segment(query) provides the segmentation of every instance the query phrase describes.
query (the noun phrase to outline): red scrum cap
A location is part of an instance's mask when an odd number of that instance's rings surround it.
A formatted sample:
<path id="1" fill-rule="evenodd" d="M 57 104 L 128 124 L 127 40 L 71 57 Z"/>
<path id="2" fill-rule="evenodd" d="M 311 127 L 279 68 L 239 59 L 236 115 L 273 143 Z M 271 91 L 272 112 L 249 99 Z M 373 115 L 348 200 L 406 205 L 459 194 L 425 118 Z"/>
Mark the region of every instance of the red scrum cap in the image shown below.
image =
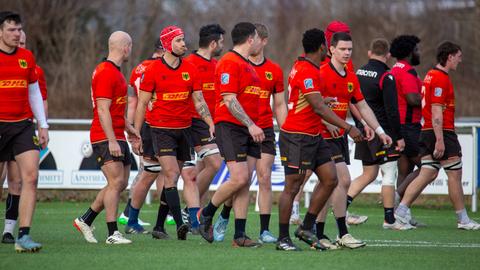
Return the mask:
<path id="1" fill-rule="evenodd" d="M 337 20 L 330 22 L 327 26 L 325 31 L 325 35 L 327 42 L 328 47 L 330 47 L 331 39 L 334 33 L 341 32 L 345 32 L 349 34 L 350 34 L 350 30 L 349 26 L 345 23 L 341 21 L 335 21 Z"/>
<path id="2" fill-rule="evenodd" d="M 163 47 L 166 51 L 171 52 L 172 52 L 172 42 L 175 37 L 179 36 L 184 34 L 183 30 L 176 26 L 172 25 L 164 28 L 160 33 L 160 40 Z"/>

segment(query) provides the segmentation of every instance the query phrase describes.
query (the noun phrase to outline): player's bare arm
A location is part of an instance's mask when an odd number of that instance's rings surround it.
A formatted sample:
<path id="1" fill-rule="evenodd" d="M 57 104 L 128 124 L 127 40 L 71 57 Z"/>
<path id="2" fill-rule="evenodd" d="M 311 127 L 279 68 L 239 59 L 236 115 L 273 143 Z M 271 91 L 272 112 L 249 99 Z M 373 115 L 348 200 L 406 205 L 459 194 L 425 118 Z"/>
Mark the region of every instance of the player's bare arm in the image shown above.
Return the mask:
<path id="1" fill-rule="evenodd" d="M 444 106 L 440 104 L 432 104 L 432 124 L 436 139 L 435 148 L 435 149 L 433 154 L 434 158 L 438 159 L 442 157 L 445 151 L 445 146 L 443 138 L 443 112 Z"/>
<path id="2" fill-rule="evenodd" d="M 320 115 L 323 119 L 329 123 L 341 128 L 345 129 L 345 131 L 355 142 L 359 142 L 363 140 L 363 137 L 360 131 L 340 118 L 333 112 L 328 108 L 323 99 L 320 93 L 311 93 L 305 96 L 307 102 L 311 105 L 314 110 L 316 114 Z"/>
<path id="3" fill-rule="evenodd" d="M 392 143 L 392 139 L 385 132 L 378 122 L 373 112 L 366 102 L 365 100 L 362 100 L 355 104 L 360 113 L 362 117 L 368 125 L 374 129 L 376 134 L 379 136 L 384 145 L 386 145 L 390 146 Z"/>
<path id="4" fill-rule="evenodd" d="M 255 124 L 246 113 L 240 103 L 237 99 L 235 94 L 227 94 L 223 96 L 223 100 L 232 115 L 243 124 L 248 127 L 249 131 L 253 138 L 255 142 L 261 142 L 264 140 L 265 136 L 262 129 L 255 125 Z"/>

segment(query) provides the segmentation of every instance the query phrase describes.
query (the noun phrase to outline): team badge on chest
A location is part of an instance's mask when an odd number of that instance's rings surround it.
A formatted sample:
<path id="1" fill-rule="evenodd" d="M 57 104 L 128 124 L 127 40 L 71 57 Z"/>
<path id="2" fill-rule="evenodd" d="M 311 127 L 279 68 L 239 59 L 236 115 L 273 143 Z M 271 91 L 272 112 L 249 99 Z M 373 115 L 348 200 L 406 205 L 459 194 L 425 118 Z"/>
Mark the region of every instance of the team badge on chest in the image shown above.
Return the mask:
<path id="1" fill-rule="evenodd" d="M 351 82 L 348 82 L 347 87 L 347 89 L 349 93 L 353 92 L 354 86 L 355 85 Z"/>
<path id="2" fill-rule="evenodd" d="M 19 66 L 24 69 L 26 69 L 28 66 L 27 61 L 24 59 L 18 59 Z"/>
<path id="3" fill-rule="evenodd" d="M 266 71 L 265 74 L 266 79 L 270 81 L 273 79 L 273 75 L 272 72 Z"/>
<path id="4" fill-rule="evenodd" d="M 190 76 L 188 72 L 182 72 L 182 79 L 185 81 L 189 81 L 190 80 Z"/>

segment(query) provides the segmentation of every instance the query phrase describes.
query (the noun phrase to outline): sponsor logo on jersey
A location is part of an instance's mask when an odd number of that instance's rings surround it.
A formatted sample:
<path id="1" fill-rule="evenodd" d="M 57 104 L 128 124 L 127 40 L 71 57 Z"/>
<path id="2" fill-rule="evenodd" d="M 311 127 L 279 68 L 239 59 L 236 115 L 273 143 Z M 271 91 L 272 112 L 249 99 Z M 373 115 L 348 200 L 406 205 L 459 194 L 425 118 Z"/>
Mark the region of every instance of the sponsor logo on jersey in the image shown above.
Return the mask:
<path id="1" fill-rule="evenodd" d="M 245 89 L 244 93 L 249 94 L 260 95 L 260 91 L 261 91 L 260 87 L 254 86 L 247 86 Z"/>
<path id="2" fill-rule="evenodd" d="M 353 92 L 354 86 L 355 85 L 351 82 L 348 82 L 347 85 L 347 89 L 349 93 Z"/>
<path id="3" fill-rule="evenodd" d="M 313 80 L 310 78 L 308 78 L 304 80 L 304 85 L 305 89 L 311 89 L 315 88 L 313 86 Z"/>
<path id="4" fill-rule="evenodd" d="M 442 95 L 443 89 L 439 87 L 436 87 L 434 90 L 434 96 L 437 97 L 441 97 Z"/>
<path id="5" fill-rule="evenodd" d="M 26 60 L 24 59 L 18 59 L 19 65 L 20 67 L 24 69 L 28 68 L 28 65 Z"/>
<path id="6" fill-rule="evenodd" d="M 273 79 L 273 75 L 272 72 L 266 71 L 265 74 L 266 79 L 270 81 Z"/>
<path id="7" fill-rule="evenodd" d="M 190 76 L 188 72 L 182 72 L 182 79 L 185 81 L 189 81 L 190 80 Z"/>
<path id="8" fill-rule="evenodd" d="M 0 80 L 0 88 L 5 88 L 22 87 L 27 87 L 27 81 L 25 80 Z"/>
<path id="9" fill-rule="evenodd" d="M 335 111 L 348 111 L 348 103 L 338 102 L 331 102 L 329 105 L 330 108 Z"/>
<path id="10" fill-rule="evenodd" d="M 203 83 L 202 86 L 202 90 L 206 91 L 210 91 L 215 90 L 214 83 Z"/>
<path id="11" fill-rule="evenodd" d="M 229 82 L 230 74 L 228 73 L 222 73 L 221 76 L 221 84 L 224 85 L 229 84 Z"/>
<path id="12" fill-rule="evenodd" d="M 176 93 L 164 93 L 163 96 L 163 100 L 169 101 L 178 100 L 184 100 L 188 98 L 189 96 L 189 92 L 180 92 Z"/>
<path id="13" fill-rule="evenodd" d="M 260 93 L 260 98 L 265 99 L 269 98 L 269 91 L 265 90 L 261 90 Z"/>

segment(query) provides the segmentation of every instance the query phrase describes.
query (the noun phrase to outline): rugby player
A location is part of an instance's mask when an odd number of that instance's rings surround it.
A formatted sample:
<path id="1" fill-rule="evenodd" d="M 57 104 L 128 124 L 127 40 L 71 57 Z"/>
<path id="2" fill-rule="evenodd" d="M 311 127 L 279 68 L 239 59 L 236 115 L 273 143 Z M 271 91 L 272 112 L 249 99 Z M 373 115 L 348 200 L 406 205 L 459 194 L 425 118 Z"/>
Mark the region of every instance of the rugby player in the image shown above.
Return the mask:
<path id="1" fill-rule="evenodd" d="M 256 161 L 256 172 L 259 184 L 259 191 L 260 225 L 259 242 L 264 243 L 275 243 L 277 240 L 269 230 L 269 226 L 271 214 L 272 201 L 271 172 L 276 152 L 276 144 L 272 118 L 273 114 L 270 103 L 271 97 L 273 97 L 274 111 L 277 122 L 280 127 L 283 123 L 287 113 L 283 81 L 283 72 L 279 65 L 264 56 L 264 49 L 268 42 L 268 28 L 262 24 L 255 24 L 256 29 L 261 41 L 261 49 L 258 54 L 251 55 L 249 59 L 261 81 L 260 104 L 258 126 L 264 130 L 265 138 L 261 145 L 261 158 Z M 219 217 L 214 226 L 214 237 L 216 241 L 222 241 L 225 233 L 228 220 L 229 213 L 225 214 L 231 207 L 226 203 Z"/>
<path id="2" fill-rule="evenodd" d="M 17 163 L 21 181 L 21 189 L 18 209 L 19 225 L 18 237 L 15 243 L 15 251 L 20 252 L 35 252 L 43 248 L 41 244 L 33 241 L 29 233 L 35 207 L 39 165 L 39 146 L 45 148 L 48 143 L 48 127 L 41 94 L 38 82 L 38 76 L 35 69 L 36 65 L 34 56 L 31 52 L 23 48 L 19 48 L 22 26 L 22 20 L 18 14 L 4 10 L 0 15 L 0 61 L 2 65 L 0 69 L 0 83 L 2 87 L 0 103 L 0 175 L 3 175 L 4 163 L 14 159 Z M 34 125 L 32 121 L 33 116 L 38 120 L 38 138 L 35 134 Z"/>
<path id="3" fill-rule="evenodd" d="M 391 139 L 379 124 L 373 112 L 365 100 L 360 89 L 360 84 L 354 72 L 345 67 L 351 58 L 353 47 L 353 43 L 350 34 L 343 32 L 338 32 L 332 35 L 330 50 L 332 56 L 331 61 L 320 68 L 320 73 L 321 81 L 319 89 L 323 96 L 335 99 L 329 105 L 333 112 L 337 114 L 341 119 L 346 120 L 348 109 L 350 104 L 354 104 L 359 112 L 360 119 L 375 131 L 381 144 L 389 147 L 392 143 Z M 346 222 L 346 207 L 347 193 L 351 180 L 347 165 L 350 164 L 348 144 L 343 130 L 324 121 L 320 125 L 320 134 L 329 145 L 333 160 L 337 171 L 338 183 L 332 195 L 332 202 L 333 210 L 339 232 L 337 239 L 337 244 L 350 248 L 356 248 L 364 246 L 365 242 L 356 239 L 348 233 Z M 319 215 L 317 226 L 317 235 L 320 240 L 325 239 L 324 243 L 328 246 L 330 242 L 323 232 L 328 206 Z"/>
<path id="4" fill-rule="evenodd" d="M 245 232 L 248 208 L 250 179 L 256 162 L 260 157 L 260 143 L 266 138 L 263 131 L 257 124 L 259 113 L 260 79 L 248 59 L 252 55 L 258 54 L 261 48 L 261 40 L 254 24 L 247 22 L 242 22 L 235 25 L 231 33 L 233 44 L 233 49 L 223 56 L 218 62 L 215 74 L 215 84 L 217 95 L 215 110 L 215 124 L 216 142 L 230 172 L 230 179 L 219 187 L 206 207 L 199 211 L 200 233 L 204 239 L 210 243 L 214 240 L 213 236 L 212 219 L 219 206 L 226 201 L 233 198 L 233 205 L 235 216 L 235 231 L 232 246 L 237 247 L 258 247 L 260 244 L 250 239 Z"/>
<path id="5" fill-rule="evenodd" d="M 135 117 L 135 130 L 140 131 L 145 118 L 145 111 L 148 104 L 153 98 L 151 116 L 148 120 L 153 143 L 154 153 L 160 164 L 164 178 L 164 186 L 161 196 L 161 204 L 168 206 L 174 218 L 177 228 L 177 238 L 185 241 L 190 227 L 182 221 L 179 196 L 177 188 L 177 183 L 183 163 L 191 159 L 190 149 L 191 133 L 190 129 L 191 123 L 191 105 L 192 99 L 198 113 L 209 126 L 209 134 L 212 139 L 214 131 L 213 121 L 203 96 L 195 67 L 180 58 L 187 50 L 185 43 L 183 30 L 176 26 L 168 26 L 160 32 L 160 38 L 165 52 L 160 61 L 155 61 L 143 75 L 140 84 L 139 101 Z M 163 224 L 166 217 L 159 209 L 158 223 Z M 136 152 L 141 152 L 141 145 L 136 145 Z"/>
<path id="6" fill-rule="evenodd" d="M 449 196 L 457 216 L 457 228 L 465 230 L 480 230 L 480 224 L 469 218 L 465 208 L 462 181 L 462 155 L 454 124 L 455 114 L 455 91 L 449 76 L 450 71 L 454 71 L 462 60 L 462 52 L 460 46 L 454 43 L 447 41 L 441 43 L 437 49 L 436 58 L 437 63 L 434 68 L 429 71 L 425 77 L 422 88 L 423 100 L 422 116 L 424 120 L 420 138 L 421 169 L 419 174 L 408 186 L 398 207 L 395 212 L 396 217 L 401 223 L 410 224 L 409 208 L 425 187 L 437 177 L 439 170 L 443 168 L 448 178 L 448 186 Z"/>
<path id="7" fill-rule="evenodd" d="M 189 183 L 193 183 L 197 189 L 192 188 L 190 193 L 184 190 L 184 198 L 187 203 L 187 207 L 186 211 L 192 228 L 192 232 L 196 233 L 199 225 L 197 215 L 201 200 L 205 196 L 214 177 L 220 168 L 222 163 L 218 148 L 214 139 L 210 137 L 209 126 L 201 118 L 194 108 L 192 108 L 192 140 L 194 149 L 198 157 L 195 167 L 183 168 L 182 173 L 193 175 L 194 181 L 190 181 L 185 184 L 187 189 Z M 195 66 L 200 82 L 203 95 L 213 118 L 215 114 L 215 86 L 214 81 L 217 62 L 216 57 L 220 56 L 223 48 L 225 30 L 219 24 L 210 24 L 201 27 L 199 33 L 199 48 L 183 60 Z"/>
<path id="8" fill-rule="evenodd" d="M 4 229 L 1 242 L 8 244 L 15 244 L 15 239 L 13 234 L 17 221 L 18 215 L 18 211 L 21 189 L 21 181 L 19 169 L 14 159 L 5 164 L 4 172 L 0 177 L 0 187 L 3 186 L 6 176 L 8 178 L 8 196 L 7 194 Z M 38 76 L 38 82 L 42 96 L 45 113 L 45 115 L 48 119 L 48 112 L 47 93 L 46 82 L 43 70 L 38 65 L 34 66 Z M 26 49 L 26 34 L 22 29 L 19 44 L 20 48 Z M 0 198 L 1 196 L 1 190 L 0 192 Z M 8 171 L 8 177 L 7 176 Z"/>
<path id="9" fill-rule="evenodd" d="M 288 114 L 284 123 L 281 128 L 279 141 L 282 163 L 285 169 L 285 186 L 279 201 L 279 235 L 276 247 L 279 250 L 295 251 L 300 249 L 291 240 L 289 234 L 289 222 L 293 200 L 303 182 L 307 170 L 312 170 L 320 180 L 313 193 L 308 211 L 302 223 L 295 232 L 295 236 L 309 245 L 313 248 L 322 250 L 326 248 L 321 244 L 313 231 L 313 227 L 318 214 L 325 205 L 337 184 L 337 177 L 334 163 L 331 159 L 330 147 L 320 135 L 320 123 L 323 119 L 341 128 L 356 141 L 361 141 L 363 137 L 358 129 L 350 125 L 344 121 L 328 108 L 323 99 L 320 90 L 321 80 L 319 66 L 326 56 L 327 49 L 324 32 L 318 29 L 310 29 L 303 34 L 302 42 L 305 54 L 296 61 L 291 71 L 288 79 L 290 95 L 288 105 Z"/>
<path id="10" fill-rule="evenodd" d="M 106 244 L 130 244 L 131 240 L 127 239 L 118 231 L 117 218 L 118 205 L 121 192 L 127 187 L 131 163 L 131 155 L 125 136 L 124 131 L 128 132 L 130 140 L 140 140 L 140 134 L 128 122 L 125 115 L 127 100 L 127 83 L 120 69 L 122 64 L 128 60 L 132 47 L 132 40 L 126 32 L 116 31 L 111 34 L 108 41 L 108 57 L 95 68 L 92 77 L 92 99 L 94 116 L 90 130 L 90 139 L 94 153 L 103 173 L 107 180 L 107 185 L 98 193 L 96 198 L 87 211 L 81 216 L 74 220 L 74 225 L 83 235 L 88 243 L 98 243 L 94 235 L 92 223 L 100 212 L 105 208 L 108 233 Z"/>
<path id="11" fill-rule="evenodd" d="M 351 184 L 348 190 L 347 197 L 347 209 L 353 200 L 366 186 L 375 180 L 380 169 L 382 173 L 382 188 L 381 192 L 384 206 L 384 219 L 383 228 L 401 230 L 407 229 L 410 225 L 405 226 L 395 221 L 394 211 L 395 186 L 397 175 L 397 160 L 405 144 L 400 132 L 400 122 L 397 104 L 397 96 L 395 80 L 388 67 L 387 62 L 390 57 L 389 48 L 389 42 L 381 38 L 372 40 L 368 54 L 369 60 L 367 64 L 361 67 L 356 73 L 360 83 L 362 93 L 366 101 L 373 111 L 380 124 L 386 132 L 396 143 L 386 150 L 377 135 L 372 141 L 357 143 L 355 149 L 355 158 L 362 161 L 363 169 L 362 175 L 358 176 Z M 366 124 L 363 119 L 355 119 L 358 128 L 363 128 Z"/>

